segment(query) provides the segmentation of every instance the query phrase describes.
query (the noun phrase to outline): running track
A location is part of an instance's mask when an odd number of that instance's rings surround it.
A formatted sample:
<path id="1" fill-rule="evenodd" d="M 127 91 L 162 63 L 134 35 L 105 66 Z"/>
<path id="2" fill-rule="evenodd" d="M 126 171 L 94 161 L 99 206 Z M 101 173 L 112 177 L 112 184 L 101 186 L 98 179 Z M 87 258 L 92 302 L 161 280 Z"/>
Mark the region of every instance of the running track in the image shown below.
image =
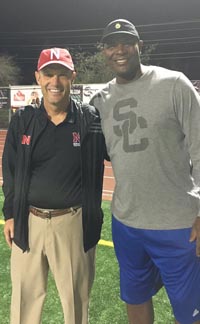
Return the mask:
<path id="1" fill-rule="evenodd" d="M 113 175 L 112 168 L 110 162 L 105 161 L 105 170 L 104 174 L 103 193 L 103 200 L 111 200 L 115 183 Z M 0 130 L 0 185 L 2 185 L 2 153 L 4 145 L 6 133 L 6 130 Z"/>

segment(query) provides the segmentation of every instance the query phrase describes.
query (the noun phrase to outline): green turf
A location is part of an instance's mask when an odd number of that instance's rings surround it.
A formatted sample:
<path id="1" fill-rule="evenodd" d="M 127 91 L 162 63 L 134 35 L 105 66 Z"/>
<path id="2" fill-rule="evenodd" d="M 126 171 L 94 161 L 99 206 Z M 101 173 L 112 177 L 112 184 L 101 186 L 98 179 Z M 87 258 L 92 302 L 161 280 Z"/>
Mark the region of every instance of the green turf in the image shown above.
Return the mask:
<path id="1" fill-rule="evenodd" d="M 113 248 L 105 246 L 98 245 L 96 259 L 96 276 L 91 295 L 89 318 L 89 324 L 128 324 L 125 307 L 119 296 L 119 277 L 118 268 Z M 6 246 L 3 235 L 3 226 L 0 224 L 0 324 L 9 324 L 9 310 L 11 288 L 9 270 L 10 249 Z M 60 302 L 51 273 L 49 276 L 47 297 L 45 302 L 42 321 L 43 324 L 63 324 L 64 322 Z M 155 311 L 155 324 L 174 324 L 173 318 L 167 297 L 164 289 L 161 290 L 154 299 Z M 111 233 L 110 229 L 111 225 L 110 208 L 110 202 L 104 202 L 103 207 L 105 215 L 102 233 L 102 239 L 107 240 L 111 240 Z M 3 199 L 1 190 L 0 193 L 0 206 L 2 203 Z"/>

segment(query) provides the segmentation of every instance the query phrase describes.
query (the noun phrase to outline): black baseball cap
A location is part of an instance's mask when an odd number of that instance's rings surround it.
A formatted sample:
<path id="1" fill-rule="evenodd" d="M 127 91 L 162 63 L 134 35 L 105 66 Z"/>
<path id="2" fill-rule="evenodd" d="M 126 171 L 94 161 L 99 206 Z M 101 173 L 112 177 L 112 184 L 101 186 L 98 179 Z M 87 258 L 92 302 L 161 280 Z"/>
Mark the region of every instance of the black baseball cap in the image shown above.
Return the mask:
<path id="1" fill-rule="evenodd" d="M 138 39 L 139 40 L 140 38 L 138 33 L 135 27 L 132 23 L 127 20 L 123 19 L 118 19 L 109 23 L 105 28 L 103 32 L 103 35 L 101 39 L 101 43 L 105 43 L 108 39 L 111 36 L 117 34 L 125 34 L 130 35 Z"/>

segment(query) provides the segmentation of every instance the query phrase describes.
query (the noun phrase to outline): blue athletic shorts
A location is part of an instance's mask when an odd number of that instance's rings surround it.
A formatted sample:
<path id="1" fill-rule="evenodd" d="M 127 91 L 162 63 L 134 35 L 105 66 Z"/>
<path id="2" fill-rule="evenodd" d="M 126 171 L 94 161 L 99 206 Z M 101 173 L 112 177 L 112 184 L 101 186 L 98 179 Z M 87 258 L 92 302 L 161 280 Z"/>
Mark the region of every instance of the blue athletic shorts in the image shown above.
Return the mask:
<path id="1" fill-rule="evenodd" d="M 162 284 L 164 285 L 170 300 L 176 320 L 183 324 L 191 324 L 200 319 L 200 258 L 196 257 L 196 242 L 189 242 L 191 228 L 187 229 L 169 230 L 146 230 L 133 228 L 123 224 L 114 217 L 112 219 L 112 227 L 113 241 L 120 270 L 120 281 L 121 299 L 129 304 L 142 304 L 151 298 L 161 288 Z"/>

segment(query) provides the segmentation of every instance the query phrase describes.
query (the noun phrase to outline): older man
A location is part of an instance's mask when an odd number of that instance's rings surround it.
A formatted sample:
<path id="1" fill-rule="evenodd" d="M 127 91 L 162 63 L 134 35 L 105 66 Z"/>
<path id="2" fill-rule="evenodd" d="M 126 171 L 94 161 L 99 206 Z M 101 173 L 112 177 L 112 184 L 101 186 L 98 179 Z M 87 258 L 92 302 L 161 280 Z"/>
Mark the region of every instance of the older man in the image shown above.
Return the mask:
<path id="1" fill-rule="evenodd" d="M 101 196 L 104 165 L 103 163 L 105 150 L 104 141 L 99 122 L 99 118 L 94 107 L 79 105 L 70 98 L 70 89 L 76 75 L 73 62 L 70 54 L 66 49 L 56 48 L 42 50 L 35 75 L 37 83 L 41 86 L 43 97 L 42 103 L 39 109 L 28 106 L 16 113 L 13 117 L 9 127 L 3 155 L 3 188 L 5 199 L 3 210 L 5 217 L 5 225 L 4 232 L 7 243 L 12 248 L 11 261 L 12 291 L 11 314 L 11 324 L 39 324 L 46 291 L 48 271 L 52 271 L 61 301 L 65 320 L 65 324 L 88 324 L 88 300 L 94 276 L 95 246 L 99 240 L 102 223 Z"/>

